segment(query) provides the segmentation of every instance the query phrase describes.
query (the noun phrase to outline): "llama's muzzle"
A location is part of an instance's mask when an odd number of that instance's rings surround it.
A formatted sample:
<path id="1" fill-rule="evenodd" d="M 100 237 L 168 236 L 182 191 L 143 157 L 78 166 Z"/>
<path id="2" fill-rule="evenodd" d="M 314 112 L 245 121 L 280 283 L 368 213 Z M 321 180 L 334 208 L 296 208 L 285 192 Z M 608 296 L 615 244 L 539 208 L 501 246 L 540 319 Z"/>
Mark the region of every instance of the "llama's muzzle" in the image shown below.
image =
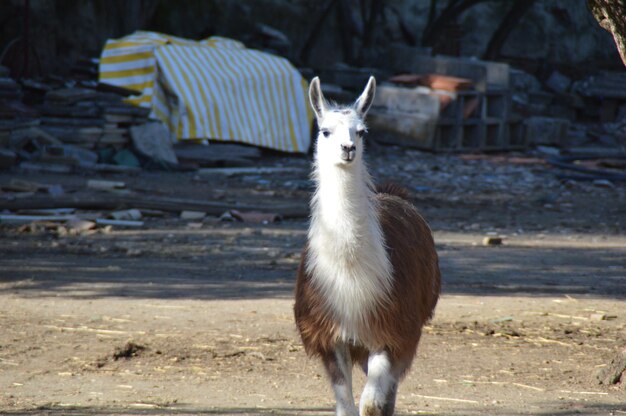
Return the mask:
<path id="1" fill-rule="evenodd" d="M 341 151 L 342 149 L 341 158 L 343 161 L 350 162 L 354 160 L 356 155 L 356 146 L 354 145 L 341 145 Z"/>

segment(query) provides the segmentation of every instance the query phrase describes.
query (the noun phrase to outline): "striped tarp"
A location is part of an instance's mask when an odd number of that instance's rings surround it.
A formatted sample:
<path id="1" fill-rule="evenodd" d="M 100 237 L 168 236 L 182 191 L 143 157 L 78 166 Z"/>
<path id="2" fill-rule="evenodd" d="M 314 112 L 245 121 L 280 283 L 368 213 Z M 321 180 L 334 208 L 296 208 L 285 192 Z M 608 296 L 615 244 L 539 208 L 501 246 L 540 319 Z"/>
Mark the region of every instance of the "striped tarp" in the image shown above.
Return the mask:
<path id="1" fill-rule="evenodd" d="M 306 98 L 307 83 L 300 74 L 286 59 L 251 49 L 236 41 L 219 37 L 212 37 L 202 41 L 193 41 L 152 32 L 139 31 L 123 38 L 107 41 L 100 60 L 100 81 L 140 91 L 141 95 L 129 98 L 128 102 L 152 109 L 151 115 L 167 124 L 173 137 L 179 140 L 194 139 L 210 139 L 246 143 L 291 152 L 305 152 L 309 149 L 312 117 Z"/>

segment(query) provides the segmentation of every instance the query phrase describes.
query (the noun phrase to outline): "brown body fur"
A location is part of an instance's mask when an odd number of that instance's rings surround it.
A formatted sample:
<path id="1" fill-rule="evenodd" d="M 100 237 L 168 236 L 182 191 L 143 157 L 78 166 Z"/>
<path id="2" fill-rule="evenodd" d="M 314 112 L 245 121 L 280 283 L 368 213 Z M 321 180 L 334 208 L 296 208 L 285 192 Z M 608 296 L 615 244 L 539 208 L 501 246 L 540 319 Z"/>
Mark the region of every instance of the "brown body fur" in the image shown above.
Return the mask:
<path id="1" fill-rule="evenodd" d="M 440 291 L 440 272 L 432 234 L 427 224 L 412 204 L 406 200 L 406 192 L 397 186 L 385 185 L 374 196 L 378 203 L 380 220 L 390 261 L 393 266 L 393 286 L 390 303 L 380 305 L 371 313 L 368 321 L 376 343 L 388 351 L 393 361 L 405 363 L 407 370 L 414 357 L 421 334 L 422 327 L 432 316 Z M 309 355 L 318 356 L 325 360 L 332 355 L 337 339 L 337 324 L 334 320 L 332 312 L 325 304 L 323 298 L 313 284 L 305 266 L 308 252 L 305 246 L 297 276 L 296 288 L 295 319 L 306 351 Z M 352 345 L 350 350 L 353 361 L 365 366 L 369 352 L 363 345 Z"/>

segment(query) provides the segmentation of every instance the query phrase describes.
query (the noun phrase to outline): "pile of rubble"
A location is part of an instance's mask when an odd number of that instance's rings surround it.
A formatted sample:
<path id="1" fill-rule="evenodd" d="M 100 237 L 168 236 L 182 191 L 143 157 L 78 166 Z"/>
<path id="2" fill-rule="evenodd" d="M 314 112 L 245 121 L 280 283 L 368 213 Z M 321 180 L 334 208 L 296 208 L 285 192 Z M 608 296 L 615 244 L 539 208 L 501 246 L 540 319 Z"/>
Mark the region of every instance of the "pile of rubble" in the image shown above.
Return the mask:
<path id="1" fill-rule="evenodd" d="M 479 151 L 522 150 L 534 145 L 569 147 L 593 144 L 614 147 L 626 144 L 626 73 L 605 71 L 575 81 L 562 73 L 555 70 L 541 82 L 533 74 L 511 67 L 507 64 L 460 57 L 429 56 L 417 48 L 401 46 L 389 48 L 387 57 L 379 63 L 379 68 L 354 68 L 343 65 L 322 72 L 327 94 L 341 102 L 354 94 L 346 91 L 361 89 L 370 74 L 376 74 L 380 84 L 370 115 L 370 125 L 380 141 L 434 151 Z M 611 136 L 613 141 L 607 141 L 607 136 Z"/>
<path id="2" fill-rule="evenodd" d="M 24 80 L 19 83 L 9 77 L 6 68 L 0 68 L 0 168 L 7 168 L 20 163 L 23 169 L 58 172 L 69 172 L 76 168 L 88 169 L 101 162 L 100 170 L 107 165 L 133 167 L 139 166 L 138 160 L 128 149 L 131 143 L 131 127 L 147 124 L 150 110 L 127 104 L 122 100 L 134 92 L 90 81 L 66 82 L 54 79 L 45 81 Z"/>
<path id="3" fill-rule="evenodd" d="M 98 82 L 92 77 L 98 73 L 92 66 L 85 66 L 88 77 L 78 74 L 70 81 L 50 77 L 44 81 L 27 79 L 18 81 L 10 78 L 8 69 L 0 66 L 0 170 L 17 166 L 23 171 L 66 173 L 77 171 L 120 172 L 136 172 L 143 166 L 184 170 L 193 170 L 212 167 L 231 167 L 254 166 L 261 153 L 260 148 L 230 144 L 213 144 L 209 146 L 191 143 L 173 145 L 168 129 L 159 121 L 149 119 L 150 110 L 125 103 L 124 99 L 137 92 Z"/>

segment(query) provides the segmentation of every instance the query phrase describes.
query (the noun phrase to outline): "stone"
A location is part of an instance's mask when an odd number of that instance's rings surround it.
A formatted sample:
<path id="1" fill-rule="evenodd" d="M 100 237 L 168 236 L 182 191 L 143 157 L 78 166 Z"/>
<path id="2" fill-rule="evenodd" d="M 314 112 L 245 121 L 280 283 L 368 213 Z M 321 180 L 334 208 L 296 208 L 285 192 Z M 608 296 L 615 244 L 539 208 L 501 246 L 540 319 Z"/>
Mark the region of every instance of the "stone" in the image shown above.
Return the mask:
<path id="1" fill-rule="evenodd" d="M 0 149 L 0 169 L 7 169 L 13 166 L 17 163 L 17 156 L 15 152 L 11 150 L 7 149 Z"/>
<path id="2" fill-rule="evenodd" d="M 151 122 L 145 124 L 131 127 L 130 131 L 133 144 L 136 150 L 142 155 L 158 163 L 166 163 L 172 165 L 177 165 L 178 161 L 171 141 L 169 131 L 162 122 Z"/>
<path id="3" fill-rule="evenodd" d="M 600 321 L 607 320 L 607 315 L 602 313 L 595 313 L 590 315 L 589 319 L 593 321 Z"/>
<path id="4" fill-rule="evenodd" d="M 604 179 L 596 179 L 592 182 L 595 186 L 599 187 L 612 189 L 616 187 L 615 186 L 610 180 Z"/>
<path id="5" fill-rule="evenodd" d="M 186 210 L 181 212 L 180 217 L 181 219 L 190 220 L 201 220 L 205 218 L 206 214 L 205 212 L 195 211 Z"/>
<path id="6" fill-rule="evenodd" d="M 37 127 L 29 127 L 13 130 L 9 136 L 9 143 L 12 149 L 20 150 L 25 147 L 28 143 L 32 143 L 38 148 L 48 145 L 57 146 L 61 146 L 64 144 L 54 136 L 43 130 Z"/>
<path id="7" fill-rule="evenodd" d="M 421 148 L 432 149 L 434 145 L 434 139 L 440 108 L 439 98 L 422 88 L 411 89 L 391 86 L 380 86 L 377 91 L 373 104 L 368 116 L 368 123 L 373 134 L 372 138 L 382 142 Z"/>
<path id="8" fill-rule="evenodd" d="M 626 348 L 623 348 L 609 363 L 606 367 L 599 369 L 596 375 L 599 384 L 604 385 L 615 385 L 621 382 L 622 388 L 626 388 Z"/>
<path id="9" fill-rule="evenodd" d="M 484 237 L 482 242 L 484 246 L 490 246 L 501 245 L 503 244 L 503 240 L 501 237 L 487 236 L 488 237 Z"/>
<path id="10" fill-rule="evenodd" d="M 87 181 L 87 188 L 99 190 L 107 190 L 122 189 L 126 187 L 125 182 L 118 181 L 96 180 L 92 179 Z"/>
<path id="11" fill-rule="evenodd" d="M 566 144 L 570 124 L 569 120 L 549 117 L 535 116 L 528 118 L 525 122 L 527 144 L 544 144 L 562 146 Z"/>
<path id="12" fill-rule="evenodd" d="M 113 219 L 120 220 L 140 220 L 142 217 L 142 213 L 140 210 L 136 209 L 129 209 L 127 210 L 117 211 L 111 212 L 108 216 Z"/>
<path id="13" fill-rule="evenodd" d="M 97 228 L 96 227 L 96 223 L 92 221 L 84 220 L 76 218 L 70 220 L 66 223 L 66 227 L 71 231 L 79 233 Z"/>
<path id="14" fill-rule="evenodd" d="M 572 83 L 571 79 L 561 73 L 555 70 L 549 77 L 546 81 L 546 86 L 551 90 L 558 93 L 564 93 L 568 91 Z"/>

